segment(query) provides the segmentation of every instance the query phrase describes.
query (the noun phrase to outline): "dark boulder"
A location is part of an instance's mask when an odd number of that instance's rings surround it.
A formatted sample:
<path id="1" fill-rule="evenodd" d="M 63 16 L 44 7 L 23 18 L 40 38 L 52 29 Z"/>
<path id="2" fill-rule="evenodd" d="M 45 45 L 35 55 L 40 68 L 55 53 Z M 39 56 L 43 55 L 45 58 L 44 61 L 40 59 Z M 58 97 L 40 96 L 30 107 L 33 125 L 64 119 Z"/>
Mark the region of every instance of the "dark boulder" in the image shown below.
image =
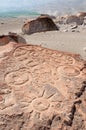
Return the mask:
<path id="1" fill-rule="evenodd" d="M 23 25 L 22 30 L 24 34 L 30 34 L 38 32 L 51 31 L 55 30 L 59 30 L 59 29 L 55 24 L 51 18 L 46 16 L 39 16 L 41 17 L 36 18 L 38 19 L 32 20 Z"/>
<path id="2" fill-rule="evenodd" d="M 75 15 L 70 15 L 72 16 L 68 16 L 68 18 L 66 20 L 66 24 L 76 23 L 78 25 L 82 25 L 84 21 L 84 19 Z"/>

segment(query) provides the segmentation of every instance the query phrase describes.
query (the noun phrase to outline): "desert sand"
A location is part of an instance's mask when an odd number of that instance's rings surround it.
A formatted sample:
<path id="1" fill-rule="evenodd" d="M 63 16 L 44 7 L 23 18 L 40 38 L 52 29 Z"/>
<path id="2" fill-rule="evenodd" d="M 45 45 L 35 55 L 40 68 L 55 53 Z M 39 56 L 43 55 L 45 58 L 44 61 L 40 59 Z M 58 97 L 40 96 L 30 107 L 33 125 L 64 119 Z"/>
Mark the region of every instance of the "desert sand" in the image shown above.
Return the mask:
<path id="1" fill-rule="evenodd" d="M 81 55 L 82 58 L 86 60 L 86 25 L 84 26 L 82 25 L 77 28 L 76 29 L 74 32 L 70 31 L 70 27 L 68 26 L 64 27 L 62 24 L 61 27 L 60 31 L 53 31 L 37 33 L 30 35 L 24 35 L 23 36 L 22 31 L 21 29 L 24 23 L 25 22 L 26 22 L 30 19 L 32 18 L 26 17 L 21 17 L 17 18 L 13 17 L 15 18 L 1 18 L 0 21 L 0 35 L 4 34 L 8 34 L 8 32 L 14 32 L 19 34 L 25 38 L 28 44 L 41 45 L 41 46 L 57 50 L 59 50 L 63 51 L 76 53 Z M 68 28 L 69 30 L 67 33 Z"/>

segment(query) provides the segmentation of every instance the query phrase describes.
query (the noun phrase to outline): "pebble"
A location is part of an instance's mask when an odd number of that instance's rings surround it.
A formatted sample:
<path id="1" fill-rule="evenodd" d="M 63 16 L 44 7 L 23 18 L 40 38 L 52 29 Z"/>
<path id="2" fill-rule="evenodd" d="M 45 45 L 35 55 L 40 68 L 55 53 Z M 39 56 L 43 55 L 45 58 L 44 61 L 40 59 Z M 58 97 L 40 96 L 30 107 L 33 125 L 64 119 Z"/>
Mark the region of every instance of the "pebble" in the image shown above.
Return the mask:
<path id="1" fill-rule="evenodd" d="M 0 103 L 3 99 L 3 98 L 0 94 Z"/>
<path id="2" fill-rule="evenodd" d="M 86 52 L 86 47 L 83 48 L 84 52 Z"/>

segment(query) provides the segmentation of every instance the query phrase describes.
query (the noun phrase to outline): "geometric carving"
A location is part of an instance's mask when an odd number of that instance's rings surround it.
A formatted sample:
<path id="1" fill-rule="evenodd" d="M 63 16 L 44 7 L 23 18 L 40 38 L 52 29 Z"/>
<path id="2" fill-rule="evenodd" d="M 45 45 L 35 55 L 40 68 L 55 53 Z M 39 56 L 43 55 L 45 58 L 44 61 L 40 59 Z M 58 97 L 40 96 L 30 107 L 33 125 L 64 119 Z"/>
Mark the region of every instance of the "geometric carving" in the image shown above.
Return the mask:
<path id="1" fill-rule="evenodd" d="M 43 129 L 48 130 L 56 130 L 60 129 L 62 130 L 66 129 L 67 130 L 72 129 L 85 130 L 86 128 L 86 118 L 85 114 L 86 104 L 86 68 L 86 62 L 82 60 L 76 55 L 52 50 L 44 48 L 39 46 L 35 46 L 15 43 L 15 44 L 11 50 L 6 55 L 6 60 L 5 58 L 3 59 L 4 54 L 1 55 L 0 72 L 0 126 L 0 130 L 9 130 L 13 129 L 30 130 L 30 129 L 35 130 Z M 11 42 L 9 45 L 9 49 L 11 47 L 10 46 Z"/>

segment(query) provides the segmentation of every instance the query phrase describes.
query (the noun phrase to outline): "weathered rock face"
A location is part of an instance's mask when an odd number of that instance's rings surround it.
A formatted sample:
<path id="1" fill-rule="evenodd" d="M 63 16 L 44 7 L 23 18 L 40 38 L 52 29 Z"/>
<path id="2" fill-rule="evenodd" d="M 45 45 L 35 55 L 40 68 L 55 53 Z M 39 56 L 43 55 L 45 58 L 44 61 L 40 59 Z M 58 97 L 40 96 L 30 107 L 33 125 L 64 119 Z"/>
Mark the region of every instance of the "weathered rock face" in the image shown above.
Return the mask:
<path id="1" fill-rule="evenodd" d="M 9 44 L 7 43 L 14 41 L 12 42 L 21 43 L 26 43 L 25 39 L 15 33 L 8 32 L 10 33 L 8 35 L 4 35 L 0 36 L 0 46 L 2 45 Z"/>
<path id="2" fill-rule="evenodd" d="M 24 34 L 30 34 L 38 32 L 50 31 L 55 30 L 59 30 L 59 29 L 55 24 L 50 17 L 46 16 L 42 16 L 38 17 L 36 20 L 32 20 L 27 23 L 23 25 L 22 30 Z"/>
<path id="3" fill-rule="evenodd" d="M 77 13 L 78 18 L 79 17 L 83 17 L 83 19 L 86 15 L 86 12 L 81 12 Z"/>
<path id="4" fill-rule="evenodd" d="M 52 18 L 50 19 L 55 19 L 57 18 L 53 15 L 45 14 L 41 14 L 41 16 L 47 17 L 45 16 Z"/>
<path id="5" fill-rule="evenodd" d="M 40 46 L 25 45 L 23 44 L 10 43 L 8 44 L 0 47 L 0 130 L 85 130 L 86 128 L 86 62 L 80 59 L 78 55 L 60 52 L 40 47 Z"/>
<path id="6" fill-rule="evenodd" d="M 75 16 L 77 15 L 73 15 L 69 16 L 66 20 L 66 24 L 70 24 L 75 22 L 77 25 L 82 25 L 84 21 L 85 20 L 81 17 Z"/>

